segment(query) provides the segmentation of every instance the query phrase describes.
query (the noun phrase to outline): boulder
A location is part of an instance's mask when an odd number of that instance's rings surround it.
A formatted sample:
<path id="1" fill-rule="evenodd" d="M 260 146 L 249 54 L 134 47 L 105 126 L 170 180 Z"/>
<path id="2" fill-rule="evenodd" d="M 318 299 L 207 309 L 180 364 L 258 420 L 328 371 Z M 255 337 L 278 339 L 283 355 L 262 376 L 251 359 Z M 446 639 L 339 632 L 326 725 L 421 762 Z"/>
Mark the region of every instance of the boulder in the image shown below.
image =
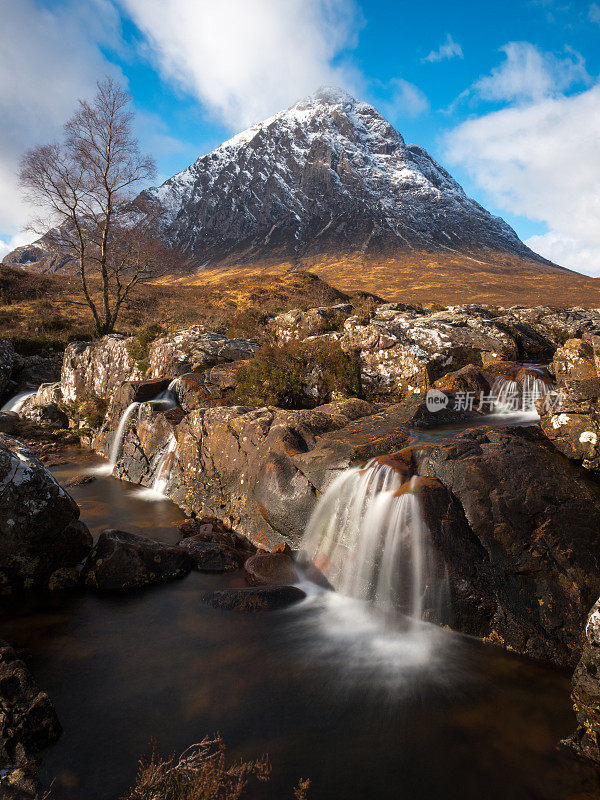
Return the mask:
<path id="1" fill-rule="evenodd" d="M 16 412 L 9 411 L 7 412 L 0 412 L 0 433 L 9 434 L 13 434 L 18 431 L 20 418 Z"/>
<path id="2" fill-rule="evenodd" d="M 270 320 L 267 326 L 267 332 L 272 338 L 281 343 L 297 339 L 302 339 L 327 332 L 340 330 L 344 322 L 354 312 L 354 307 L 346 302 L 332 306 L 313 308 L 303 311 L 299 309 L 293 309 Z"/>
<path id="3" fill-rule="evenodd" d="M 591 610 L 584 629 L 583 646 L 581 657 L 574 671 L 573 679 L 572 698 L 578 726 L 574 734 L 563 742 L 582 756 L 587 757 L 600 764 L 600 599 Z"/>
<path id="4" fill-rule="evenodd" d="M 63 352 L 49 352 L 43 355 L 19 356 L 15 364 L 12 379 L 16 386 L 16 392 L 26 391 L 44 384 L 55 383 L 60 381 L 63 357 Z"/>
<path id="5" fill-rule="evenodd" d="M 8 339 L 0 338 L 0 398 L 2 398 L 8 390 L 10 381 L 17 358 L 12 342 Z"/>
<path id="6" fill-rule="evenodd" d="M 482 395 L 489 395 L 490 389 L 490 384 L 483 371 L 478 367 L 470 364 L 462 368 L 448 373 L 433 384 L 435 388 L 447 394 L 465 393 L 470 392 L 478 399 Z"/>
<path id="7" fill-rule="evenodd" d="M 37 390 L 36 393 L 26 400 L 24 406 L 45 405 L 51 403 L 59 404 L 63 399 L 61 382 L 59 380 L 58 382 L 42 383 Z"/>
<path id="8" fill-rule="evenodd" d="M 40 689 L 24 663 L 9 644 L 0 640 L 0 769 L 5 770 L 20 768 L 29 771 L 41 750 L 58 739 L 61 733 L 61 727 L 54 708 L 47 694 Z"/>
<path id="9" fill-rule="evenodd" d="M 299 579 L 292 557 L 287 552 L 273 552 L 271 553 L 258 553 L 247 559 L 244 565 L 244 573 L 248 583 L 255 586 L 270 585 L 283 585 L 296 583 Z"/>
<path id="10" fill-rule="evenodd" d="M 550 368 L 556 379 L 558 393 L 557 402 L 551 405 L 538 403 L 541 418 L 540 425 L 545 434 L 557 449 L 569 458 L 579 462 L 586 468 L 595 471 L 600 470 L 600 379 L 598 369 L 600 361 L 600 350 L 597 337 L 586 339 L 570 339 L 556 351 Z"/>
<path id="11" fill-rule="evenodd" d="M 193 569 L 203 572 L 218 573 L 228 572 L 240 569 L 243 562 L 243 556 L 239 551 L 221 541 L 208 541 L 200 536 L 193 536 L 182 539 L 177 546 L 183 548 L 190 558 Z"/>
<path id="12" fill-rule="evenodd" d="M 453 618 L 444 620 L 459 630 L 487 638 L 522 653 L 562 665 L 572 664 L 579 654 L 580 633 L 591 605 L 600 592 L 600 498 L 583 473 L 575 468 L 556 452 L 537 428 L 482 428 L 467 430 L 456 438 L 434 444 L 416 445 L 400 454 L 400 460 L 411 465 L 412 473 L 427 479 L 419 488 L 423 512 L 435 546 L 447 567 L 452 595 Z"/>
<path id="13" fill-rule="evenodd" d="M 357 353 L 360 364 L 363 384 L 373 392 L 385 395 L 404 393 L 421 393 L 447 372 L 471 364 L 481 367 L 502 359 L 516 360 L 518 349 L 515 340 L 490 317 L 457 308 L 433 313 L 399 310 L 397 304 L 385 304 L 378 307 L 374 316 L 366 323 L 359 317 L 348 317 L 338 338 L 343 349 Z"/>
<path id="14" fill-rule="evenodd" d="M 154 341 L 150 348 L 149 360 L 152 377 L 169 376 L 173 377 L 190 372 L 199 372 L 220 363 L 229 362 L 250 358 L 258 347 L 256 343 L 243 339 L 230 339 L 222 334 L 207 332 L 203 326 L 195 326 Z"/>
<path id="15" fill-rule="evenodd" d="M 102 532 L 86 561 L 83 570 L 83 578 L 87 587 L 94 590 L 104 592 L 118 592 L 135 590 L 151 584 L 161 583 L 185 576 L 191 569 L 190 558 L 184 550 L 123 531 L 109 529 Z"/>
<path id="16" fill-rule="evenodd" d="M 36 424 L 58 429 L 67 429 L 69 422 L 67 415 L 60 409 L 56 403 L 48 403 L 43 405 L 26 405 L 19 413 L 20 417 Z"/>
<path id="17" fill-rule="evenodd" d="M 51 575 L 48 584 L 49 591 L 71 591 L 78 588 L 80 585 L 80 574 L 77 569 L 70 567 L 64 567 L 57 570 Z"/>
<path id="18" fill-rule="evenodd" d="M 237 589 L 225 589 L 200 593 L 200 600 L 212 606 L 216 609 L 246 613 L 256 613 L 283 609 L 305 598 L 306 594 L 296 586 L 277 586 L 273 587 L 252 587 Z"/>
<path id="19" fill-rule="evenodd" d="M 91 536 L 85 525 L 79 521 L 79 507 L 27 447 L 6 435 L 0 434 L 0 593 L 5 594 L 24 589 L 47 586 L 49 577 L 57 568 L 76 566 L 85 558 L 92 544 Z"/>
<path id="20" fill-rule="evenodd" d="M 84 342 L 74 342 L 68 345 L 64 354 L 61 375 L 61 384 L 64 400 L 68 402 L 76 402 L 86 396 L 91 395 L 107 400 L 111 399 L 120 385 L 126 381 L 141 377 L 130 351 L 131 340 L 119 335 L 113 334 L 105 337 L 94 343 Z"/>
<path id="21" fill-rule="evenodd" d="M 199 408 L 223 404 L 231 395 L 237 384 L 237 377 L 240 370 L 248 364 L 248 359 L 216 365 L 198 373 L 187 373 L 177 378 L 173 385 L 173 391 L 181 408 L 186 412 Z"/>

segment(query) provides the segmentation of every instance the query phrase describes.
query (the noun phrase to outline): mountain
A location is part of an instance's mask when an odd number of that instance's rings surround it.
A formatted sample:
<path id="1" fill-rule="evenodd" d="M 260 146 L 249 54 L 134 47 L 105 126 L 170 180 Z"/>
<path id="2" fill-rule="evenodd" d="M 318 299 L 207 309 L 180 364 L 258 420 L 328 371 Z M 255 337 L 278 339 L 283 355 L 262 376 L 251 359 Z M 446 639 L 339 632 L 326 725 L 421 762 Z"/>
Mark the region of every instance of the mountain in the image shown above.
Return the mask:
<path id="1" fill-rule="evenodd" d="M 167 244 L 190 255 L 194 281 L 207 280 L 205 268 L 280 269 L 308 267 L 342 289 L 363 288 L 391 297 L 415 285 L 415 280 L 431 294 L 438 290 L 451 301 L 461 299 L 465 291 L 457 282 L 471 281 L 469 298 L 518 297 L 523 279 L 548 288 L 557 279 L 565 289 L 565 280 L 590 280 L 548 262 L 529 249 L 506 222 L 490 213 L 466 195 L 458 183 L 421 147 L 406 143 L 400 133 L 371 105 L 358 101 L 339 89 L 325 88 L 234 137 L 158 187 L 144 191 L 134 203 L 156 215 L 159 234 Z M 6 256 L 4 263 L 54 271 L 65 268 L 65 258 L 45 252 L 42 241 Z"/>
<path id="2" fill-rule="evenodd" d="M 465 250 L 485 247 L 537 259 L 503 220 L 493 216 L 466 195 L 456 181 L 419 146 L 406 144 L 402 136 L 371 105 L 359 102 L 338 89 L 325 89 L 234 137 L 158 187 L 142 194 L 162 214 L 161 233 L 170 244 L 194 255 L 204 265 L 271 259 L 299 260 L 308 255 L 345 252 L 382 253 L 405 248 Z"/>

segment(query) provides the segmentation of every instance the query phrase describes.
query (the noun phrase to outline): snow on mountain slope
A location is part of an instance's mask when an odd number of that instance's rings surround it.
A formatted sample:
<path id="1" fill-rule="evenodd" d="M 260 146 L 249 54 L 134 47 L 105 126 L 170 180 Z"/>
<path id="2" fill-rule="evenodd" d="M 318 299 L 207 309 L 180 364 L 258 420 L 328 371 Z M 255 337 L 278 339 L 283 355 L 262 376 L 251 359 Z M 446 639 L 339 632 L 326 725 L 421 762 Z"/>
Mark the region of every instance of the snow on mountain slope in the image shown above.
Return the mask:
<path id="1" fill-rule="evenodd" d="M 260 258 L 297 258 L 309 254 L 358 250 L 374 252 L 405 248 L 448 248 L 458 250 L 483 247 L 536 258 L 504 221 L 491 215 L 467 196 L 457 182 L 420 147 L 406 144 L 403 138 L 373 107 L 337 89 L 324 88 L 306 99 L 237 135 L 159 187 L 142 193 L 161 213 L 160 231 L 168 243 L 194 255 L 198 263 L 209 264 L 221 261 L 245 261 Z"/>

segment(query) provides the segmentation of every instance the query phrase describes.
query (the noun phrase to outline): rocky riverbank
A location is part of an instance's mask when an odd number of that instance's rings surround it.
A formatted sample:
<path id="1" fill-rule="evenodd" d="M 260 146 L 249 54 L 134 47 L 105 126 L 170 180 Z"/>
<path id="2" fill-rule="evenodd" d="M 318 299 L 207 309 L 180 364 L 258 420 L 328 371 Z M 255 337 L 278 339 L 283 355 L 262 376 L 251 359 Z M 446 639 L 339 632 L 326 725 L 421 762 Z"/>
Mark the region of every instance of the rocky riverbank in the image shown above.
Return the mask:
<path id="1" fill-rule="evenodd" d="M 143 354 L 133 340 L 114 335 L 93 343 L 75 342 L 65 349 L 60 381 L 42 384 L 18 410 L 1 416 L 0 453 L 1 528 L 0 589 L 5 594 L 39 588 L 127 591 L 185 576 L 192 569 L 220 574 L 243 569 L 252 588 L 221 589 L 202 598 L 213 606 L 251 611 L 281 607 L 302 597 L 289 547 L 296 550 L 320 496 L 345 469 L 383 456 L 417 497 L 452 599 L 444 614 L 434 621 L 540 660 L 577 667 L 574 696 L 581 729 L 574 739 L 580 751 L 597 759 L 599 728 L 596 706 L 600 692 L 586 666 L 593 660 L 593 626 L 585 622 L 600 593 L 600 487 L 597 476 L 600 428 L 600 312 L 581 309 L 454 307 L 438 311 L 399 304 L 378 304 L 365 313 L 346 303 L 273 316 L 263 330 L 263 342 L 228 338 L 197 326 L 154 340 Z M 40 455 L 74 435 L 112 461 L 113 475 L 173 499 L 192 520 L 176 546 L 168 546 L 117 530 L 104 531 L 94 546 L 73 502 L 20 440 L 28 430 L 42 431 L 47 438 Z M 559 406 L 536 397 L 541 423 L 514 427 L 484 416 L 495 410 L 493 393 L 499 379 L 514 385 L 521 401 L 537 379 L 559 398 Z M 287 398 L 285 407 L 240 404 L 239 386 L 262 374 L 266 385 L 254 387 Z M 18 387 L 23 368 L 6 340 L 1 350 L 3 389 Z M 327 371 L 339 364 L 344 376 L 358 376 L 335 389 Z M 447 398 L 441 411 L 426 402 L 431 388 Z M 307 363 L 298 345 L 322 354 Z M 447 436 L 427 433 L 447 425 Z"/>

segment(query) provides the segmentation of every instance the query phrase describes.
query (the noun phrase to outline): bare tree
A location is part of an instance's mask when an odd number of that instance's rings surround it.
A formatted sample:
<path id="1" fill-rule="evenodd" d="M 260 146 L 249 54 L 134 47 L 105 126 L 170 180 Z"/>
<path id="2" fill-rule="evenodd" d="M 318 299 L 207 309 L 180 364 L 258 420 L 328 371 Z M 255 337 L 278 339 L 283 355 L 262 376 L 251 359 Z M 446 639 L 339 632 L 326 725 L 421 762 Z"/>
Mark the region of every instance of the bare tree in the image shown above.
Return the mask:
<path id="1" fill-rule="evenodd" d="M 41 233 L 50 245 L 69 255 L 77 262 L 85 301 L 91 309 L 97 333 L 101 335 L 112 332 L 124 302 L 138 284 L 152 275 L 160 259 L 167 260 L 167 251 L 157 240 L 149 223 L 153 216 L 143 206 L 132 206 L 132 198 L 141 183 L 153 177 L 155 170 L 153 158 L 141 154 L 132 130 L 133 115 L 129 109 L 131 98 L 117 82 L 107 78 L 98 83 L 98 92 L 91 102 L 80 100 L 78 110 L 66 123 L 64 141 L 36 147 L 26 153 L 21 161 L 20 182 L 28 200 L 42 209 L 48 215 L 31 223 L 31 227 Z M 93 284 L 96 278 L 100 280 L 101 300 L 94 299 Z"/>

